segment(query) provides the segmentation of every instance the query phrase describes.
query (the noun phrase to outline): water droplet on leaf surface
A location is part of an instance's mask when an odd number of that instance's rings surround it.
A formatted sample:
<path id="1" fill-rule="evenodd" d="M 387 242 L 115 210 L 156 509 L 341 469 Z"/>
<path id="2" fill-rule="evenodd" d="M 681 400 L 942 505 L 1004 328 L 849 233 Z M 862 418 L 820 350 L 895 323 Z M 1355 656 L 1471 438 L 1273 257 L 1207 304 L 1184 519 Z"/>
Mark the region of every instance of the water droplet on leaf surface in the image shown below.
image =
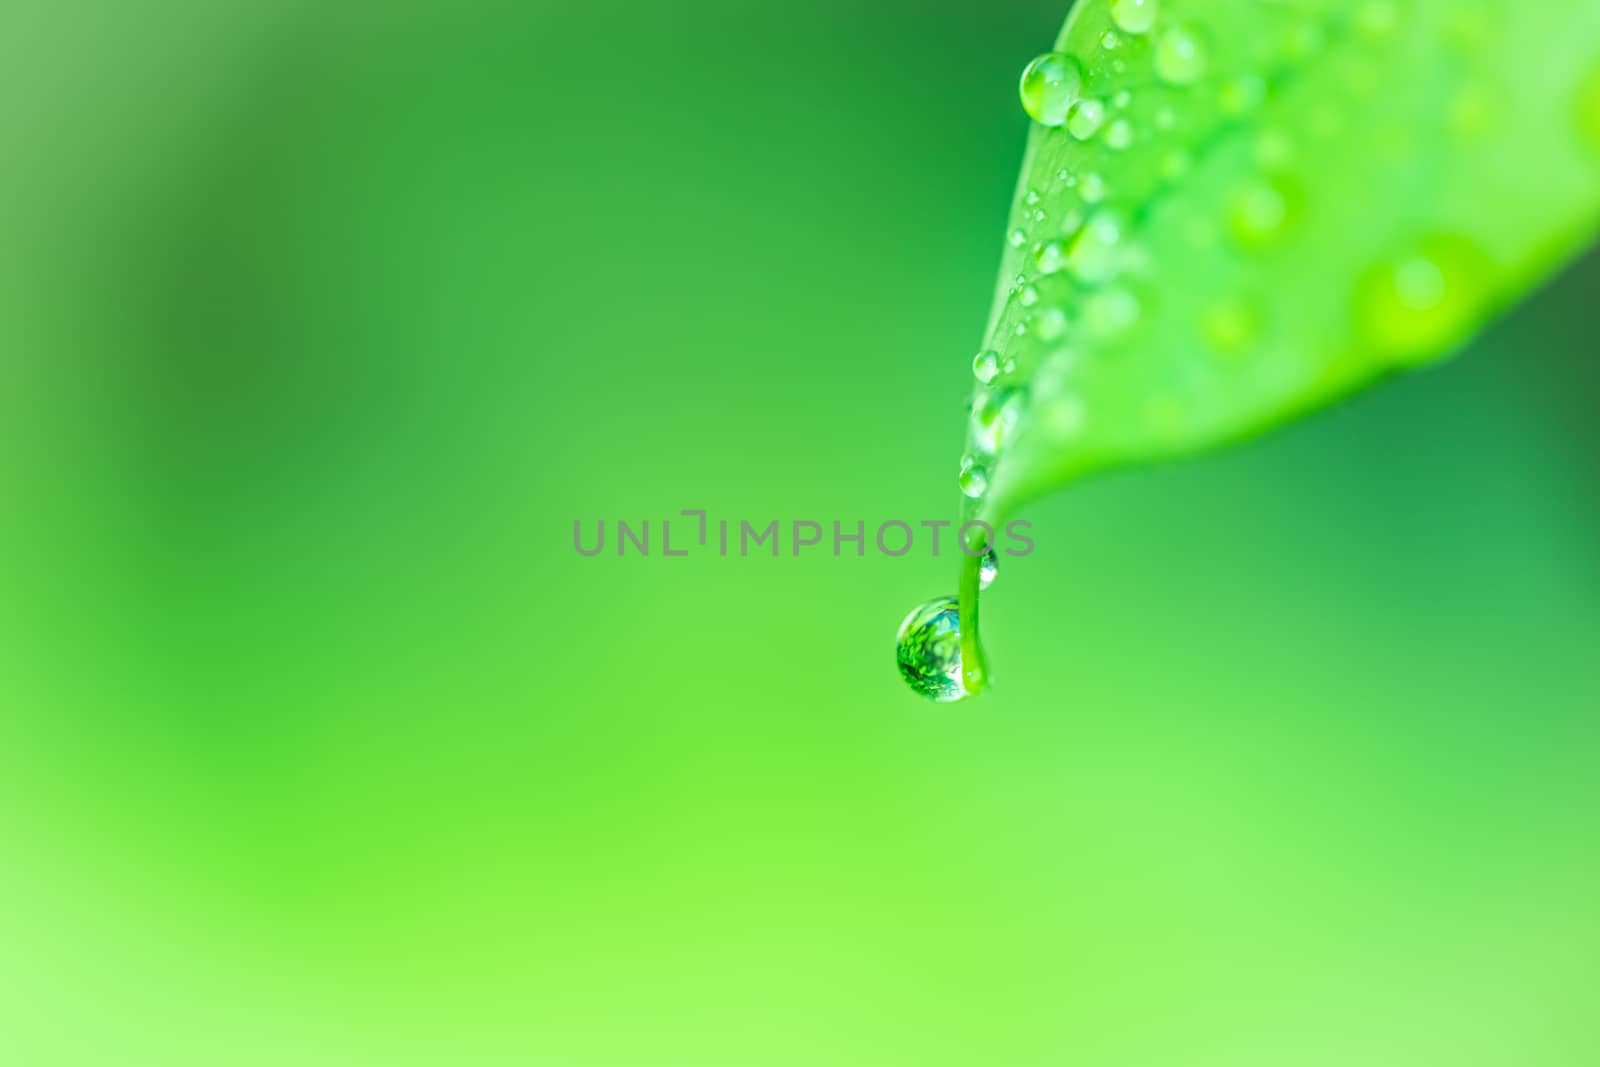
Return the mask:
<path id="1" fill-rule="evenodd" d="M 1024 108 L 1033 120 L 1045 126 L 1058 127 L 1064 124 L 1069 110 L 1079 97 L 1082 84 L 1082 71 L 1077 59 L 1063 53 L 1046 53 L 1033 60 L 1026 68 L 1021 79 L 1020 94 Z"/>
<path id="2" fill-rule="evenodd" d="M 1179 24 L 1169 29 L 1161 36 L 1155 51 L 1155 71 L 1159 78 L 1172 85 L 1189 85 L 1203 77 L 1207 69 L 1208 59 L 1205 45 L 1194 29 Z"/>
<path id="3" fill-rule="evenodd" d="M 973 369 L 975 377 L 983 384 L 988 384 L 998 375 L 1000 366 L 999 354 L 991 350 L 986 350 L 981 352 L 974 358 Z"/>
<path id="4" fill-rule="evenodd" d="M 1158 15 L 1158 0 L 1114 0 L 1111 7 L 1111 14 L 1114 22 L 1125 32 L 1136 35 L 1148 32 L 1155 23 Z"/>
<path id="5" fill-rule="evenodd" d="M 1097 99 L 1079 100 L 1068 112 L 1067 127 L 1072 136 L 1079 140 L 1088 140 L 1098 132 L 1104 122 L 1106 111 L 1104 103 Z"/>
<path id="6" fill-rule="evenodd" d="M 961 492 L 966 496 L 974 499 L 981 498 L 988 489 L 988 478 L 986 469 L 980 464 L 969 461 L 963 464 L 958 481 Z"/>

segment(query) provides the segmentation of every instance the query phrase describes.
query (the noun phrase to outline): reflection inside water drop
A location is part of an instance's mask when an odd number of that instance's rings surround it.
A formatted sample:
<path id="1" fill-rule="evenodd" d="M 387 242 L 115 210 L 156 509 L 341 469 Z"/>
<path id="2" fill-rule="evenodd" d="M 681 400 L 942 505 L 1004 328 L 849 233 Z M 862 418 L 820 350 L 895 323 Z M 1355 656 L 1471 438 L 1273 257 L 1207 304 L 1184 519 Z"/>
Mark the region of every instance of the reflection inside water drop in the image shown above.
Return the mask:
<path id="1" fill-rule="evenodd" d="M 959 620 L 959 604 L 956 597 L 946 596 L 933 599 L 915 608 L 902 623 L 897 637 L 897 664 L 902 677 L 915 693 L 937 702 L 951 702 L 963 699 L 968 695 L 962 680 L 962 659 Z"/>
<path id="2" fill-rule="evenodd" d="M 998 575 L 998 555 L 995 549 L 991 547 L 983 556 L 979 571 L 979 584 L 980 590 L 987 590 Z"/>

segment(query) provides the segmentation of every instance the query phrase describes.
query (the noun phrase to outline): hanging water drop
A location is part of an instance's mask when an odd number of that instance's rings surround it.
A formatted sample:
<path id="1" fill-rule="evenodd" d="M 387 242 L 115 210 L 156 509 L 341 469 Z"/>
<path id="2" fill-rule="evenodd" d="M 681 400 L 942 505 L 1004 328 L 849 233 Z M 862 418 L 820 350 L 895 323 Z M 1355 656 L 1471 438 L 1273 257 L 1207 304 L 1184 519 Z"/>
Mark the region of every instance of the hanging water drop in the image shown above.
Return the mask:
<path id="1" fill-rule="evenodd" d="M 980 590 L 987 590 L 998 575 L 999 560 L 997 551 L 992 546 L 983 556 L 979 571 L 979 584 Z"/>
<path id="2" fill-rule="evenodd" d="M 946 596 L 933 599 L 915 608 L 901 624 L 897 637 L 896 659 L 900 674 L 910 688 L 919 695 L 937 702 L 954 702 L 968 696 L 963 680 L 959 604 L 957 597 Z"/>
<path id="3" fill-rule="evenodd" d="M 1082 70 L 1076 59 L 1066 54 L 1053 52 L 1039 56 L 1028 65 L 1023 74 L 1020 86 L 1020 95 L 1025 110 L 1034 121 L 1049 127 L 1058 127 L 1064 124 L 1069 108 L 1079 99 L 1082 83 Z"/>

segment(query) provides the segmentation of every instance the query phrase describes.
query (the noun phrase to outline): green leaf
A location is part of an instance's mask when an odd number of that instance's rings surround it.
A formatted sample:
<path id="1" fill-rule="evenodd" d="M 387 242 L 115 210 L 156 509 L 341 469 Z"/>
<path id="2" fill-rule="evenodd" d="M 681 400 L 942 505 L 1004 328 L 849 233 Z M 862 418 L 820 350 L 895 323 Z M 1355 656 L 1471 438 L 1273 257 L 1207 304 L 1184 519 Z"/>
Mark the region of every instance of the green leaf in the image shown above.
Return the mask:
<path id="1" fill-rule="evenodd" d="M 973 403 L 963 478 L 967 518 L 998 526 L 1026 501 L 1096 468 L 1190 453 L 1261 431 L 1391 374 L 1445 357 L 1590 241 L 1600 223 L 1600 14 L 1588 0 L 1082 0 L 1071 13 L 1051 58 L 1031 65 L 1022 85 L 1023 103 L 1034 117 Z M 962 626 L 968 691 L 983 689 L 985 668 L 977 637 L 976 560 L 969 560 L 962 581 Z"/>

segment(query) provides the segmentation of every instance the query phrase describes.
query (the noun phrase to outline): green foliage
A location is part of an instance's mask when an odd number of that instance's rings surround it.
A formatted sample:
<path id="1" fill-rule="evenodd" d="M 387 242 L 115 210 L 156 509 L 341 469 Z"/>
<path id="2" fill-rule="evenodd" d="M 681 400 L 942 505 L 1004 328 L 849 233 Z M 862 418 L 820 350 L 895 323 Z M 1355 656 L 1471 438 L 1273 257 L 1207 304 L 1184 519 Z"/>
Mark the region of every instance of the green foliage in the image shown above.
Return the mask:
<path id="1" fill-rule="evenodd" d="M 988 489 L 967 503 L 967 516 L 998 524 L 1023 503 L 1083 473 L 1113 465 L 1186 454 L 1262 430 L 1393 373 L 1443 358 L 1589 242 L 1600 216 L 1600 27 L 1591 0 L 1085 0 L 1073 9 L 1050 62 L 1032 64 L 1022 86 L 1023 105 L 1035 121 L 1023 166 L 969 429 L 966 462 Z M 969 690 L 982 688 L 974 580 L 967 574 L 961 598 Z"/>

